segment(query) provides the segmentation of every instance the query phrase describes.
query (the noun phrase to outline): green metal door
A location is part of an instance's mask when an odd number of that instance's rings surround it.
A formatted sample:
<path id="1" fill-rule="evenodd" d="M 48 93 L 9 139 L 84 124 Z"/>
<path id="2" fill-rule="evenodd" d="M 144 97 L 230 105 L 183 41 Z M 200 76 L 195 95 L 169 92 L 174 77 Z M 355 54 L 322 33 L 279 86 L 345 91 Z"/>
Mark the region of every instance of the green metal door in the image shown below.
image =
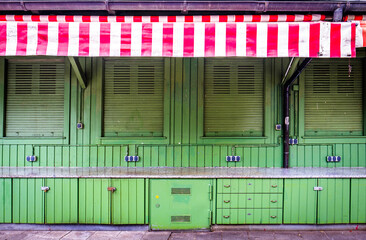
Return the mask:
<path id="1" fill-rule="evenodd" d="M 317 179 L 285 179 L 284 192 L 284 216 L 283 220 L 285 224 L 316 224 L 317 195 L 317 191 L 314 191 L 314 187 L 317 186 Z"/>
<path id="2" fill-rule="evenodd" d="M 41 190 L 44 185 L 44 179 L 13 179 L 13 223 L 44 223 L 44 196 L 45 192 Z"/>
<path id="3" fill-rule="evenodd" d="M 366 201 L 365 203 L 366 195 L 366 179 L 352 179 L 351 182 L 351 218 L 350 223 L 366 223 Z"/>
<path id="4" fill-rule="evenodd" d="M 12 212 L 11 214 L 12 206 L 12 180 L 10 179 L 6 179 L 2 178 L 1 180 L 0 178 L 0 223 L 10 223 L 12 218 Z"/>
<path id="5" fill-rule="evenodd" d="M 151 214 L 150 224 L 152 229 L 156 230 L 171 229 L 206 229 L 210 227 L 211 221 L 211 211 L 212 189 L 212 180 L 172 179 L 173 180 L 159 179 L 151 180 L 150 204 Z"/>
<path id="6" fill-rule="evenodd" d="M 51 224 L 56 223 L 78 223 L 78 179 L 45 179 L 45 186 L 49 187 L 49 191 L 47 191 L 46 195 L 45 204 L 46 222 Z"/>
<path id="7" fill-rule="evenodd" d="M 349 223 L 350 201 L 350 179 L 318 179 L 318 186 L 323 188 L 318 193 L 318 215 L 317 224 L 330 224 L 345 223 Z"/>

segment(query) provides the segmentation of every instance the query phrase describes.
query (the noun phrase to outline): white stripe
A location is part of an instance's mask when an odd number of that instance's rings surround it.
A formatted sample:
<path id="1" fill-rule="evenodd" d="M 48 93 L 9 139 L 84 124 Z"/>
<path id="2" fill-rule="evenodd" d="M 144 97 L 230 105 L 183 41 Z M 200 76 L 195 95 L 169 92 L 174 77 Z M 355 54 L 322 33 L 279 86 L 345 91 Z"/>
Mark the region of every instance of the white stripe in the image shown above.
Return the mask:
<path id="1" fill-rule="evenodd" d="M 227 22 L 235 22 L 235 15 L 228 15 Z"/>
<path id="2" fill-rule="evenodd" d="M 268 27 L 267 29 L 268 24 L 266 23 L 258 23 L 257 26 L 257 34 L 256 38 L 257 42 L 257 57 L 267 57 L 267 44 L 268 40 L 267 36 L 268 32 Z"/>
<path id="3" fill-rule="evenodd" d="M 47 46 L 46 55 L 55 56 L 57 55 L 58 49 L 58 29 L 59 23 L 55 22 L 50 22 L 52 23 L 48 23 L 48 41 Z"/>
<path id="4" fill-rule="evenodd" d="M 135 23 L 131 24 L 131 56 L 141 56 L 142 38 L 142 23 L 136 22 L 138 23 Z"/>
<path id="5" fill-rule="evenodd" d="M 79 46 L 79 27 L 80 23 L 69 23 L 69 37 L 68 52 L 68 56 L 78 56 Z"/>
<path id="6" fill-rule="evenodd" d="M 133 17 L 131 16 L 125 16 L 125 22 L 128 23 L 132 23 L 133 21 Z"/>
<path id="7" fill-rule="evenodd" d="M 269 17 L 271 16 L 267 15 L 262 15 L 261 18 L 261 20 L 259 21 L 264 22 L 269 22 Z"/>
<path id="8" fill-rule="evenodd" d="M 89 56 L 99 56 L 100 50 L 100 27 L 101 23 L 93 22 L 91 24 L 90 22 L 89 33 Z"/>
<path id="9" fill-rule="evenodd" d="M 288 40 L 289 24 L 285 23 L 279 23 L 278 26 L 278 57 L 286 57 L 289 55 L 288 52 Z"/>
<path id="10" fill-rule="evenodd" d="M 341 26 L 341 57 L 351 57 L 351 23 L 342 23 Z"/>
<path id="11" fill-rule="evenodd" d="M 142 16 L 142 22 L 145 23 L 150 23 L 151 21 L 150 16 Z"/>
<path id="12" fill-rule="evenodd" d="M 253 16 L 251 15 L 244 15 L 244 19 L 243 17 L 244 21 L 245 22 L 252 22 L 253 20 Z"/>
<path id="13" fill-rule="evenodd" d="M 57 16 L 57 22 L 66 22 L 65 15 L 59 15 L 61 16 Z M 41 22 L 42 21 L 48 22 L 48 18 L 42 18 L 43 17 L 49 17 L 47 16 L 41 16 Z"/>
<path id="14" fill-rule="evenodd" d="M 236 28 L 236 56 L 246 56 L 246 23 L 237 23 Z"/>
<path id="15" fill-rule="evenodd" d="M 355 39 L 356 48 L 361 47 L 363 47 L 363 36 L 362 31 L 363 31 L 361 26 L 360 23 L 361 22 L 356 22 L 358 23 L 356 27 L 356 41 Z"/>
<path id="16" fill-rule="evenodd" d="M 112 22 L 110 23 L 116 22 L 116 16 L 108 16 L 107 20 L 108 18 L 108 22 Z"/>
<path id="17" fill-rule="evenodd" d="M 82 22 L 82 16 L 74 16 L 73 18 L 73 22 Z M 99 23 L 99 19 L 98 17 L 98 21 Z"/>
<path id="18" fill-rule="evenodd" d="M 121 23 L 111 23 L 111 28 L 110 35 L 111 33 L 110 50 L 110 56 L 120 56 L 121 37 Z"/>
<path id="19" fill-rule="evenodd" d="M 329 57 L 330 55 L 330 23 L 325 22 L 321 22 L 320 25 L 320 57 Z"/>
<path id="20" fill-rule="evenodd" d="M 6 40 L 7 38 L 6 47 L 6 55 L 9 56 L 14 55 L 16 54 L 17 42 L 17 23 L 15 22 L 10 22 L 8 23 L 7 24 L 7 33 Z"/>
<path id="21" fill-rule="evenodd" d="M 23 21 L 27 22 L 31 22 L 32 21 L 31 16 L 33 15 L 23 15 Z"/>
<path id="22" fill-rule="evenodd" d="M 14 16 L 15 15 L 6 15 L 6 21 L 15 21 Z"/>
<path id="23" fill-rule="evenodd" d="M 278 20 L 276 21 L 281 22 L 286 22 L 287 18 L 287 15 L 278 15 Z"/>
<path id="24" fill-rule="evenodd" d="M 176 16 L 176 22 L 184 22 L 185 18 L 184 16 Z"/>
<path id="25" fill-rule="evenodd" d="M 304 15 L 295 15 L 295 17 L 294 21 L 297 22 L 303 22 L 304 20 Z"/>
<path id="26" fill-rule="evenodd" d="M 202 22 L 202 16 L 193 16 L 193 22 Z"/>
<path id="27" fill-rule="evenodd" d="M 205 40 L 205 24 L 203 23 L 195 23 L 194 26 L 194 57 L 202 57 L 204 56 Z"/>
<path id="28" fill-rule="evenodd" d="M 215 56 L 226 56 L 226 23 L 215 23 Z"/>
<path id="29" fill-rule="evenodd" d="M 159 22 L 164 23 L 168 22 L 167 21 L 167 16 L 159 16 Z"/>
<path id="30" fill-rule="evenodd" d="M 162 56 L 163 36 L 163 23 L 152 23 L 152 56 Z"/>
<path id="31" fill-rule="evenodd" d="M 34 22 L 30 22 L 29 24 L 28 22 L 27 37 L 27 46 L 26 55 L 36 55 L 37 44 L 38 36 L 38 23 Z"/>
<path id="32" fill-rule="evenodd" d="M 182 23 L 173 23 L 173 56 L 176 57 L 182 57 L 183 55 L 183 46 L 184 28 L 184 24 Z"/>
<path id="33" fill-rule="evenodd" d="M 309 56 L 310 42 L 310 24 L 308 23 L 299 23 L 299 56 L 302 57 L 307 57 Z"/>
<path id="34" fill-rule="evenodd" d="M 219 16 L 217 15 L 214 15 L 210 16 L 210 22 L 219 22 Z"/>
<path id="35" fill-rule="evenodd" d="M 313 14 L 312 17 L 312 21 L 320 21 L 321 19 L 321 14 Z"/>
<path id="36" fill-rule="evenodd" d="M 99 16 L 91 16 L 90 19 L 91 22 L 99 22 Z M 81 19 L 80 18 L 80 20 L 81 20 Z"/>

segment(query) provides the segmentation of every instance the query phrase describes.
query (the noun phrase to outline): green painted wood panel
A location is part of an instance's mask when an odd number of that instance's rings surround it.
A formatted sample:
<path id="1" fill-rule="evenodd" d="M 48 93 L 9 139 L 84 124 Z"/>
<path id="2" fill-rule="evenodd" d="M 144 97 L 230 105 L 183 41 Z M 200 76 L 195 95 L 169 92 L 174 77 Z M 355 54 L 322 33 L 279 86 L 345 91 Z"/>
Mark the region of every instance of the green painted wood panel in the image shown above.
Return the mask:
<path id="1" fill-rule="evenodd" d="M 218 193 L 283 193 L 283 179 L 217 179 L 217 185 Z"/>
<path id="2" fill-rule="evenodd" d="M 316 224 L 317 210 L 317 193 L 318 192 L 314 191 L 314 186 L 317 186 L 317 179 L 284 179 L 284 194 L 283 223 L 288 224 Z"/>
<path id="3" fill-rule="evenodd" d="M 13 223 L 44 223 L 44 218 L 45 214 L 44 209 L 45 193 L 41 189 L 42 186 L 44 186 L 44 179 L 34 179 L 31 178 L 27 179 L 13 179 L 13 210 L 12 208 L 13 216 Z"/>
<path id="4" fill-rule="evenodd" d="M 282 209 L 217 209 L 217 224 L 282 224 Z"/>
<path id="5" fill-rule="evenodd" d="M 112 224 L 145 224 L 145 179 L 111 179 L 111 186 L 115 187 L 116 191 L 112 195 L 112 209 L 111 207 L 112 215 Z"/>
<path id="6" fill-rule="evenodd" d="M 45 194 L 45 211 L 46 215 L 45 222 L 49 224 L 60 223 L 78 223 L 78 179 L 45 179 L 45 186 L 47 186 L 51 189 Z"/>
<path id="7" fill-rule="evenodd" d="M 318 179 L 318 185 L 324 189 L 318 192 L 318 199 L 317 224 L 332 224 L 349 223 L 350 219 L 350 179 Z"/>
<path id="8" fill-rule="evenodd" d="M 0 223 L 11 223 L 12 219 L 12 179 L 1 178 L 0 181 Z"/>
<path id="9" fill-rule="evenodd" d="M 110 179 L 79 179 L 79 223 L 86 224 L 110 224 L 111 220 L 111 192 L 106 189 L 111 186 Z"/>
<path id="10" fill-rule="evenodd" d="M 269 208 L 282 208 L 283 200 L 283 194 L 217 194 L 217 208 L 256 208 L 260 209 Z"/>
<path id="11" fill-rule="evenodd" d="M 366 179 L 351 179 L 351 193 L 350 202 L 351 200 L 350 209 L 350 223 L 366 223 L 366 201 L 365 203 L 366 197 Z"/>

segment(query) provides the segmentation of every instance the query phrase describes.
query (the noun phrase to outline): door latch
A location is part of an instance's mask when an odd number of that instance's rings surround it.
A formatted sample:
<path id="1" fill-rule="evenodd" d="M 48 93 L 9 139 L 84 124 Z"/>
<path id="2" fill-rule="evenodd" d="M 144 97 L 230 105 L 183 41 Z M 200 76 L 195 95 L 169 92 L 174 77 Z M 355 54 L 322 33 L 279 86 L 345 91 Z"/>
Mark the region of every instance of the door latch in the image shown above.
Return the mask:
<path id="1" fill-rule="evenodd" d="M 324 189 L 321 187 L 314 187 L 314 191 L 322 191 Z"/>
<path id="2" fill-rule="evenodd" d="M 112 192 L 112 193 L 117 190 L 116 189 L 115 187 L 108 187 L 107 190 Z"/>
<path id="3" fill-rule="evenodd" d="M 51 189 L 47 186 L 43 186 L 42 185 L 41 190 L 45 192 L 45 193 Z"/>

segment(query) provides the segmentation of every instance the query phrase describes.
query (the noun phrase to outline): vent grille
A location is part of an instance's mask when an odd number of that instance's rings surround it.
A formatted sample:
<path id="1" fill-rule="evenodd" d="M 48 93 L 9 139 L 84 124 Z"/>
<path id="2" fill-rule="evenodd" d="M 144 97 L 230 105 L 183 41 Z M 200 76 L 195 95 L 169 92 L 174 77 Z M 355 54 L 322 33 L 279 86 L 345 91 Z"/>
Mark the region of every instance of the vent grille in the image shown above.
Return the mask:
<path id="1" fill-rule="evenodd" d="M 191 194 L 191 188 L 171 188 L 171 194 Z"/>
<path id="2" fill-rule="evenodd" d="M 171 221 L 172 223 L 176 223 L 181 222 L 179 223 L 189 222 L 191 221 L 191 217 L 189 216 L 171 216 Z"/>

